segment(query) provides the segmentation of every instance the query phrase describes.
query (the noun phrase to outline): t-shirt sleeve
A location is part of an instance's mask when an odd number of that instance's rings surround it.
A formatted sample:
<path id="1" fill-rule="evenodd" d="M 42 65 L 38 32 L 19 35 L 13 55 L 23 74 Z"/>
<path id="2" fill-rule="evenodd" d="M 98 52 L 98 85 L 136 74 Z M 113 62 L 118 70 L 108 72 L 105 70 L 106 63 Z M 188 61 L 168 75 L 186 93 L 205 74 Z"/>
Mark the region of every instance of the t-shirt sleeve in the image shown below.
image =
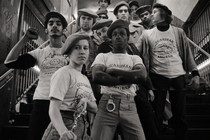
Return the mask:
<path id="1" fill-rule="evenodd" d="M 133 66 L 140 65 L 144 65 L 142 60 L 139 56 L 135 55 L 132 56 L 133 62 Z"/>
<path id="2" fill-rule="evenodd" d="M 105 54 L 101 53 L 97 55 L 94 61 L 91 66 L 91 68 L 96 65 L 100 64 L 101 65 L 105 65 L 105 62 L 104 55 Z"/>
<path id="3" fill-rule="evenodd" d="M 51 98 L 53 97 L 62 101 L 63 101 L 64 98 L 67 92 L 69 87 L 69 83 L 71 79 L 70 75 L 63 69 L 62 68 L 60 69 L 54 73 L 52 77 L 51 78 L 50 89 L 50 93 L 49 97 Z"/>
<path id="4" fill-rule="evenodd" d="M 9 63 L 5 64 L 6 67 L 16 69 L 24 69 L 24 70 L 28 69 L 32 67 L 36 64 L 36 59 L 31 55 L 27 53 L 26 54 L 20 55 L 17 60 Z"/>

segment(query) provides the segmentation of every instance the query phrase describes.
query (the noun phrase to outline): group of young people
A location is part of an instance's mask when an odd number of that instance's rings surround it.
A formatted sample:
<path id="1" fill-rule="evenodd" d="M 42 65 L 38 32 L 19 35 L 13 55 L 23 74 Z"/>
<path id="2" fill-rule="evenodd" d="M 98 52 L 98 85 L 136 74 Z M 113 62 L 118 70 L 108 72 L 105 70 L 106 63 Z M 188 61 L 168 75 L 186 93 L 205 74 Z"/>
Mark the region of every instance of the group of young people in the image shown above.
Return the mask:
<path id="1" fill-rule="evenodd" d="M 49 38 L 49 45 L 41 49 L 36 49 L 25 54 L 19 55 L 19 54 L 29 40 L 38 39 L 38 33 L 36 29 L 30 28 L 20 40 L 12 49 L 5 60 L 5 65 L 10 68 L 21 69 L 28 69 L 36 65 L 40 68 L 39 81 L 33 97 L 34 101 L 34 105 L 30 122 L 28 140 L 87 140 L 91 139 L 96 140 L 110 140 L 115 139 L 116 130 L 123 140 L 159 140 L 163 129 L 162 124 L 166 95 L 171 87 L 175 90 L 169 94 L 172 107 L 172 125 L 175 131 L 175 139 L 183 140 L 186 138 L 187 124 L 184 117 L 185 97 L 185 74 L 191 72 L 193 77 L 190 83 L 196 90 L 199 86 L 199 74 L 186 36 L 183 30 L 171 25 L 172 17 L 172 12 L 168 7 L 162 4 L 156 3 L 152 6 L 146 5 L 139 7 L 138 2 L 134 1 L 129 2 L 121 1 L 116 4 L 113 12 L 116 17 L 116 20 L 109 19 L 107 8 L 110 4 L 110 0 L 99 0 L 100 7 L 96 13 L 88 9 L 78 9 L 78 24 L 79 30 L 68 37 L 63 44 L 62 40 L 65 29 L 68 25 L 66 20 L 59 12 L 50 12 L 46 15 L 44 24 Z M 133 32 L 137 32 L 138 36 L 131 40 Z M 133 20 L 138 21 L 142 21 L 138 23 L 132 21 Z"/>

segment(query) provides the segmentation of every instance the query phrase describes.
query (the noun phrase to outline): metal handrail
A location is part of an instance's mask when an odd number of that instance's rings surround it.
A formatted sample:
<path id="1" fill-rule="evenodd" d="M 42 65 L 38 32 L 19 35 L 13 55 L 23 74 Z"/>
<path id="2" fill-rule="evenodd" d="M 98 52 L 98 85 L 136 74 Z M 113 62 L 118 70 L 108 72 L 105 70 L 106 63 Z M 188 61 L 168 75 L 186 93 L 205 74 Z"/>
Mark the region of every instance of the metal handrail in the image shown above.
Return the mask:
<path id="1" fill-rule="evenodd" d="M 193 46 L 197 48 L 204 54 L 209 58 L 210 58 L 210 54 L 200 47 L 190 39 L 188 37 L 188 40 Z"/>

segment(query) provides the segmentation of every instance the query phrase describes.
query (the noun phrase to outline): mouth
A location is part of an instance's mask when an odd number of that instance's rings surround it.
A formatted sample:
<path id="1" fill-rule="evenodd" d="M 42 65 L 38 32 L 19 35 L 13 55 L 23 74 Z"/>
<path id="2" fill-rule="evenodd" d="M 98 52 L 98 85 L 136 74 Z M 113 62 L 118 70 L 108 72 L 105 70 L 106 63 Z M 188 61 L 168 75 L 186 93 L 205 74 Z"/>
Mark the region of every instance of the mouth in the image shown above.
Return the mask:
<path id="1" fill-rule="evenodd" d="M 59 31 L 57 29 L 53 29 L 52 28 L 51 32 L 55 33 Z"/>
<path id="2" fill-rule="evenodd" d="M 77 58 L 81 60 L 86 60 L 86 57 L 85 56 L 81 56 L 79 57 Z"/>

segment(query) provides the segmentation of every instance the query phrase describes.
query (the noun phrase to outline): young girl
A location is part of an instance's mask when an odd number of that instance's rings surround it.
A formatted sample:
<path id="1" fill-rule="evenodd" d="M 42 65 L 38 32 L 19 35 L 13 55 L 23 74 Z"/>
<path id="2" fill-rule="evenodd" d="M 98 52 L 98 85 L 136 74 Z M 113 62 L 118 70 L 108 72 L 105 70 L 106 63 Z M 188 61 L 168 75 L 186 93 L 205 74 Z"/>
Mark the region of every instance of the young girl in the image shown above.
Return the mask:
<path id="1" fill-rule="evenodd" d="M 69 65 L 65 66 L 57 71 L 55 73 L 51 78 L 50 99 L 49 115 L 50 115 L 51 122 L 46 130 L 42 139 L 42 140 L 57 139 L 65 140 L 63 139 L 84 140 L 89 139 L 89 138 L 86 132 L 87 128 L 86 114 L 86 110 L 89 112 L 96 113 L 97 109 L 97 106 L 95 102 L 95 98 L 92 91 L 89 81 L 86 76 L 81 73 L 82 67 L 86 62 L 88 58 L 89 54 L 89 36 L 76 33 L 68 37 L 62 50 L 62 54 L 69 56 L 70 60 Z"/>

